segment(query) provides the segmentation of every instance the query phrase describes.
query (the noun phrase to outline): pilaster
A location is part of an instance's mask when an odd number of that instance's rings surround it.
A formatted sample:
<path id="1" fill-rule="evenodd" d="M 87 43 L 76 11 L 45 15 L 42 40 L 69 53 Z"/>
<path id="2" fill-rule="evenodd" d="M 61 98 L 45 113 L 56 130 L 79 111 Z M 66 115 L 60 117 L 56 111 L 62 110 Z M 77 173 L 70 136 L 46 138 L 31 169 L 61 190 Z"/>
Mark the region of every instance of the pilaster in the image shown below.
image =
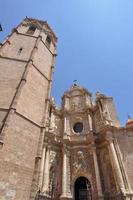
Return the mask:
<path id="1" fill-rule="evenodd" d="M 46 144 L 44 144 L 41 158 L 41 164 L 40 168 L 39 181 L 39 188 L 41 191 L 43 184 L 43 175 L 45 163 L 46 153 L 46 148 L 47 148 Z"/>
<path id="2" fill-rule="evenodd" d="M 50 162 L 49 164 L 50 160 L 50 146 L 48 146 L 46 152 L 46 156 L 44 170 L 43 183 L 41 184 L 43 184 L 42 188 L 42 192 L 44 196 L 50 196 L 48 195 L 49 191 L 49 166 Z"/>

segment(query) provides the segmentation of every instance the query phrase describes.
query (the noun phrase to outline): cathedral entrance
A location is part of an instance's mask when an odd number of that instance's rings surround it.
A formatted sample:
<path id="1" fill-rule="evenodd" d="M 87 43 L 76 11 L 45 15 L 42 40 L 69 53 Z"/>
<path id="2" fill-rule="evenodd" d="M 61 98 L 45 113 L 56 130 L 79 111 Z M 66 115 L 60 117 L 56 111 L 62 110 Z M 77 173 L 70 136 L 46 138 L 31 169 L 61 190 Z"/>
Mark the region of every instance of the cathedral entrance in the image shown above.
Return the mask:
<path id="1" fill-rule="evenodd" d="M 91 187 L 90 183 L 87 178 L 83 177 L 79 177 L 75 182 L 74 189 L 75 200 L 92 200 Z"/>

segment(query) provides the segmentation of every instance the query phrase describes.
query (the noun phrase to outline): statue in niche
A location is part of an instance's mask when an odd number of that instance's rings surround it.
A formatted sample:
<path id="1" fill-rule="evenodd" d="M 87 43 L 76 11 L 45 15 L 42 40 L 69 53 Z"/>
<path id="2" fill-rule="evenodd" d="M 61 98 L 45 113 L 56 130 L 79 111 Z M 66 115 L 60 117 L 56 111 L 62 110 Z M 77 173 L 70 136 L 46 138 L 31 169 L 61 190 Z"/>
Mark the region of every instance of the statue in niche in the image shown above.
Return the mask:
<path id="1" fill-rule="evenodd" d="M 49 196 L 50 194 L 51 198 L 54 198 L 56 194 L 56 184 L 57 180 L 56 173 L 57 157 L 56 152 L 52 151 L 50 157 L 50 166 L 49 181 Z"/>
<path id="2" fill-rule="evenodd" d="M 73 167 L 73 171 L 76 173 L 82 170 L 84 170 L 84 172 L 87 168 L 87 167 L 84 156 L 82 151 L 78 151 L 77 154 L 77 160 L 78 161 L 74 162 Z"/>
<path id="3" fill-rule="evenodd" d="M 73 111 L 74 109 L 74 111 L 78 109 L 78 110 L 82 108 L 82 103 L 76 103 L 74 101 L 71 105 Z"/>
<path id="4" fill-rule="evenodd" d="M 58 129 L 59 119 L 53 114 L 52 113 L 50 124 L 50 130 L 52 131 L 56 131 Z"/>
<path id="5" fill-rule="evenodd" d="M 76 110 L 78 105 L 74 102 L 72 104 L 72 110 Z"/>
<path id="6" fill-rule="evenodd" d="M 103 119 L 107 125 L 108 124 L 111 125 L 112 124 L 112 120 L 111 120 L 109 115 L 107 111 L 105 111 L 107 110 L 103 111 Z"/>

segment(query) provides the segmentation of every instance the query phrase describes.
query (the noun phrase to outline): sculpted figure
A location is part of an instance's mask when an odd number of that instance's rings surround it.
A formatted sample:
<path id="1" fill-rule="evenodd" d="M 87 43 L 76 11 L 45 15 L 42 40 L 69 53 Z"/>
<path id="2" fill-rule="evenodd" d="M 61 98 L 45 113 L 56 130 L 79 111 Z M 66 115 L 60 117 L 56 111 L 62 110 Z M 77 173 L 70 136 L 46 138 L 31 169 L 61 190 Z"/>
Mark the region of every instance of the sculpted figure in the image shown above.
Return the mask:
<path id="1" fill-rule="evenodd" d="M 85 162 L 83 152 L 82 151 L 78 151 L 77 154 L 77 160 L 78 161 L 74 162 L 73 167 L 73 171 L 77 173 L 78 171 L 82 170 L 86 170 L 86 166 L 87 167 Z"/>
<path id="2" fill-rule="evenodd" d="M 111 124 L 112 122 L 112 121 L 109 116 L 106 110 L 105 112 L 104 110 L 103 115 L 103 120 L 105 120 L 106 124 Z"/>

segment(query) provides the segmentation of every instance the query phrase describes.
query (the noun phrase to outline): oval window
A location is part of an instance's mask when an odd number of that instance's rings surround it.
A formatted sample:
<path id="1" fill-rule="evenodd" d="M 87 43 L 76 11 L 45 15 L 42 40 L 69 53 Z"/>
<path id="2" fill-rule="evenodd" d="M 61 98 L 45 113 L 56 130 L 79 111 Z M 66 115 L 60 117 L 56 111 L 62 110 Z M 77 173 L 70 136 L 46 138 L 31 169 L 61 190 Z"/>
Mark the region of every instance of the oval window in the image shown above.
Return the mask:
<path id="1" fill-rule="evenodd" d="M 75 124 L 74 124 L 73 128 L 74 132 L 79 133 L 81 133 L 83 130 L 83 123 L 79 122 Z"/>

